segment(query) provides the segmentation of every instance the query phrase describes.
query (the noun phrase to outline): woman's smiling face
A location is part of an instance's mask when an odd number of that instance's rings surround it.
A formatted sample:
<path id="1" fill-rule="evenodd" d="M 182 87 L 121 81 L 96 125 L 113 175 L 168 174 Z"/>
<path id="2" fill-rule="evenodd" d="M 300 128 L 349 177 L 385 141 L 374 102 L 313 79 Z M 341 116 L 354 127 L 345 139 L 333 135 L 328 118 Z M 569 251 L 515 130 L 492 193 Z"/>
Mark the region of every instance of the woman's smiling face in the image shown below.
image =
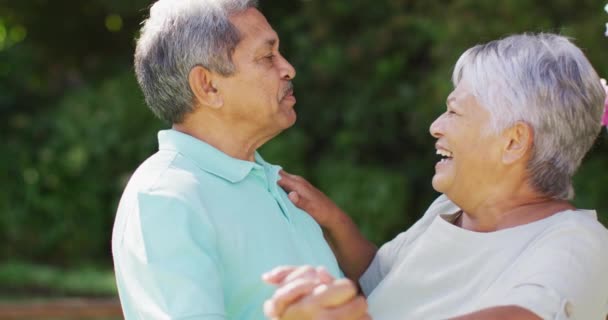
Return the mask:
<path id="1" fill-rule="evenodd" d="M 495 134 L 490 130 L 491 116 L 489 111 L 481 105 L 466 82 L 462 81 L 447 98 L 447 111 L 439 116 L 430 126 L 430 134 L 437 139 L 436 145 L 437 153 L 443 157 L 435 166 L 435 174 L 432 180 L 433 188 L 439 192 L 446 194 L 453 200 L 464 199 L 474 193 L 482 192 L 484 188 L 492 186 L 500 176 L 501 153 L 502 145 L 500 135 Z"/>

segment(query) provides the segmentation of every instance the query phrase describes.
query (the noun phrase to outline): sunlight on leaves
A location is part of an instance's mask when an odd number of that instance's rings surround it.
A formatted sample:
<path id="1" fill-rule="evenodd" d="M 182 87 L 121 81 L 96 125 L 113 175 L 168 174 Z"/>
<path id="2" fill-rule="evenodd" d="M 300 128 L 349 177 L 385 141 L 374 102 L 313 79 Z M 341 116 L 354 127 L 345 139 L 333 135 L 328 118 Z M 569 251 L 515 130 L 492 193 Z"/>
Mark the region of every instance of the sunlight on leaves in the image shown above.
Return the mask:
<path id="1" fill-rule="evenodd" d="M 117 32 L 121 30 L 123 26 L 123 21 L 121 16 L 114 14 L 106 16 L 105 25 L 108 30 L 112 32 Z"/>

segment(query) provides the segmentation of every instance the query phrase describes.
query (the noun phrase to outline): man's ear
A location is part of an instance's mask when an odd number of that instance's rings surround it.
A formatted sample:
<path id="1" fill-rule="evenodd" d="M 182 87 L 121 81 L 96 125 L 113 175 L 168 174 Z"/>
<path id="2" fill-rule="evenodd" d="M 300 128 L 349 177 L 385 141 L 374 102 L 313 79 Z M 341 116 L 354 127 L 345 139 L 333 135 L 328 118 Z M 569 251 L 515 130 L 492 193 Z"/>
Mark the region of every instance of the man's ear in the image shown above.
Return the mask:
<path id="1" fill-rule="evenodd" d="M 533 129 L 529 124 L 520 121 L 503 132 L 503 137 L 505 138 L 505 142 L 503 150 L 502 160 L 504 164 L 512 164 L 517 162 L 522 159 L 525 159 L 528 153 L 532 150 L 533 144 L 533 138 L 534 134 Z"/>
<path id="2" fill-rule="evenodd" d="M 198 104 L 213 108 L 220 108 L 223 104 L 223 100 L 220 93 L 214 85 L 213 80 L 217 75 L 204 67 L 199 65 L 197 65 L 190 70 L 189 77 L 189 85 Z"/>

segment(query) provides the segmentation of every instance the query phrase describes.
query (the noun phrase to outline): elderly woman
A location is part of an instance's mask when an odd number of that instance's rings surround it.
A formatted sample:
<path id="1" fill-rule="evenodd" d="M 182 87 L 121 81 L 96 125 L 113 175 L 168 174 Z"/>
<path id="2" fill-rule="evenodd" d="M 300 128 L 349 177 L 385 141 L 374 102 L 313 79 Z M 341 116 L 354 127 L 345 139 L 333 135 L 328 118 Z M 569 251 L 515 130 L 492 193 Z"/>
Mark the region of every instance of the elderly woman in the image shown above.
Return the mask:
<path id="1" fill-rule="evenodd" d="M 550 34 L 512 36 L 468 49 L 457 61 L 453 75 L 454 91 L 447 97 L 447 110 L 430 125 L 430 134 L 437 139 L 435 147 L 442 159 L 436 163 L 432 187 L 442 193 L 417 223 L 378 250 L 362 237 L 350 219 L 323 194 L 299 177 L 284 173 L 280 184 L 289 191 L 291 200 L 310 214 L 321 224 L 346 276 L 359 284 L 367 299 L 370 317 L 377 320 L 418 319 L 604 319 L 608 310 L 608 232 L 597 220 L 596 211 L 577 209 L 569 202 L 573 197 L 572 177 L 600 131 L 605 94 L 598 76 L 582 52 L 565 37 Z M 320 269 L 286 267 L 276 269 L 263 276 L 267 281 L 281 286 L 265 306 L 268 317 L 286 319 L 366 319 L 368 314 L 348 314 L 348 305 L 360 310 L 361 300 L 347 280 L 334 280 Z"/>

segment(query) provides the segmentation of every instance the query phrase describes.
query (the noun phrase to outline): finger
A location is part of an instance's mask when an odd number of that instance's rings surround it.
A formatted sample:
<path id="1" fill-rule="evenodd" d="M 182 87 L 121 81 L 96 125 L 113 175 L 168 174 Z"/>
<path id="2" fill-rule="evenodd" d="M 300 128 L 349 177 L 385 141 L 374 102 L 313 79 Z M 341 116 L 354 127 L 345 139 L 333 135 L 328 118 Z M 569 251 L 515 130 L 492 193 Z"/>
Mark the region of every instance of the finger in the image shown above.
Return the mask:
<path id="1" fill-rule="evenodd" d="M 292 192 L 289 192 L 288 197 L 291 202 L 297 205 L 299 203 L 300 199 L 300 197 L 298 193 L 294 191 L 290 191 Z"/>
<path id="2" fill-rule="evenodd" d="M 263 307 L 263 312 L 266 317 L 267 318 L 273 320 L 277 320 L 281 318 L 284 314 L 284 312 L 282 313 L 277 313 L 276 308 L 275 310 L 274 300 L 270 299 L 264 302 Z"/>
<path id="3" fill-rule="evenodd" d="M 335 280 L 333 276 L 329 273 L 325 267 L 321 266 L 316 268 L 316 271 L 319 278 L 319 281 L 323 284 L 329 284 Z"/>
<path id="4" fill-rule="evenodd" d="M 278 317 L 282 316 L 286 308 L 303 297 L 313 292 L 314 288 L 318 285 L 318 282 L 311 279 L 297 279 L 276 290 L 272 298 L 268 300 L 264 303 L 264 311 L 268 317 Z"/>
<path id="5" fill-rule="evenodd" d="M 279 173 L 280 178 L 283 179 L 295 181 L 297 181 L 297 178 L 298 176 L 291 174 L 283 170 L 280 170 Z"/>
<path id="6" fill-rule="evenodd" d="M 299 176 L 289 173 L 286 171 L 282 169 L 279 171 L 279 175 L 282 177 L 288 178 L 289 179 L 296 180 Z"/>
<path id="7" fill-rule="evenodd" d="M 296 266 L 279 266 L 266 273 L 262 274 L 262 278 L 266 283 L 278 285 L 278 284 L 282 283 L 285 278 L 286 277 L 293 272 L 299 267 Z"/>
<path id="8" fill-rule="evenodd" d="M 310 215 L 316 220 L 315 215 L 314 217 L 315 212 L 313 207 L 310 206 L 314 204 L 310 201 L 311 200 L 303 196 L 302 196 L 300 192 L 297 192 L 293 191 L 289 193 L 296 193 L 296 195 L 289 197 L 289 194 L 288 196 L 289 198 L 295 206 L 300 209 L 306 212 Z M 292 199 L 292 197 L 296 200 Z"/>
<path id="9" fill-rule="evenodd" d="M 289 173 L 283 170 L 282 170 L 278 172 L 282 177 L 286 177 L 293 180 L 297 181 L 300 183 L 305 183 L 308 181 L 301 176 Z"/>
<path id="10" fill-rule="evenodd" d="M 263 312 L 266 317 L 270 319 L 276 319 L 280 317 L 280 315 L 277 315 L 275 309 L 274 304 L 274 300 L 270 299 L 268 300 L 266 300 L 263 304 Z"/>
<path id="11" fill-rule="evenodd" d="M 367 316 L 367 309 L 368 309 L 366 300 L 362 296 L 358 296 L 353 299 L 341 305 L 331 309 L 328 311 L 329 315 L 328 318 L 337 320 L 344 319 L 357 319 L 361 318 L 365 319 L 365 316 Z"/>
<path id="12" fill-rule="evenodd" d="M 287 191 L 290 191 L 294 189 L 295 185 L 295 181 L 286 177 L 281 177 L 278 181 L 277 179 L 277 184 Z M 290 190 L 287 190 L 288 189 Z"/>
<path id="13" fill-rule="evenodd" d="M 282 187 L 282 188 L 288 192 L 293 191 L 297 191 L 302 188 L 301 187 L 299 182 L 289 177 L 281 177 L 281 179 L 277 181 L 277 184 Z"/>
<path id="14" fill-rule="evenodd" d="M 291 185 L 287 186 L 289 187 L 282 186 L 285 191 L 288 192 L 288 199 L 297 207 L 307 212 L 311 209 L 310 206 L 310 201 L 307 197 L 306 194 L 303 194 L 304 190 L 299 187 L 295 187 Z"/>
<path id="15" fill-rule="evenodd" d="M 290 273 L 283 279 L 282 284 L 283 284 L 299 279 L 309 279 L 313 280 L 318 281 L 318 277 L 317 274 L 316 269 L 311 266 L 307 265 L 303 266 L 298 267 Z"/>
<path id="16" fill-rule="evenodd" d="M 328 285 L 320 285 L 315 288 L 313 292 L 314 299 L 319 300 L 322 306 L 327 307 L 332 307 L 341 305 L 355 297 L 357 293 L 357 289 L 351 281 L 347 279 L 339 279 Z"/>

